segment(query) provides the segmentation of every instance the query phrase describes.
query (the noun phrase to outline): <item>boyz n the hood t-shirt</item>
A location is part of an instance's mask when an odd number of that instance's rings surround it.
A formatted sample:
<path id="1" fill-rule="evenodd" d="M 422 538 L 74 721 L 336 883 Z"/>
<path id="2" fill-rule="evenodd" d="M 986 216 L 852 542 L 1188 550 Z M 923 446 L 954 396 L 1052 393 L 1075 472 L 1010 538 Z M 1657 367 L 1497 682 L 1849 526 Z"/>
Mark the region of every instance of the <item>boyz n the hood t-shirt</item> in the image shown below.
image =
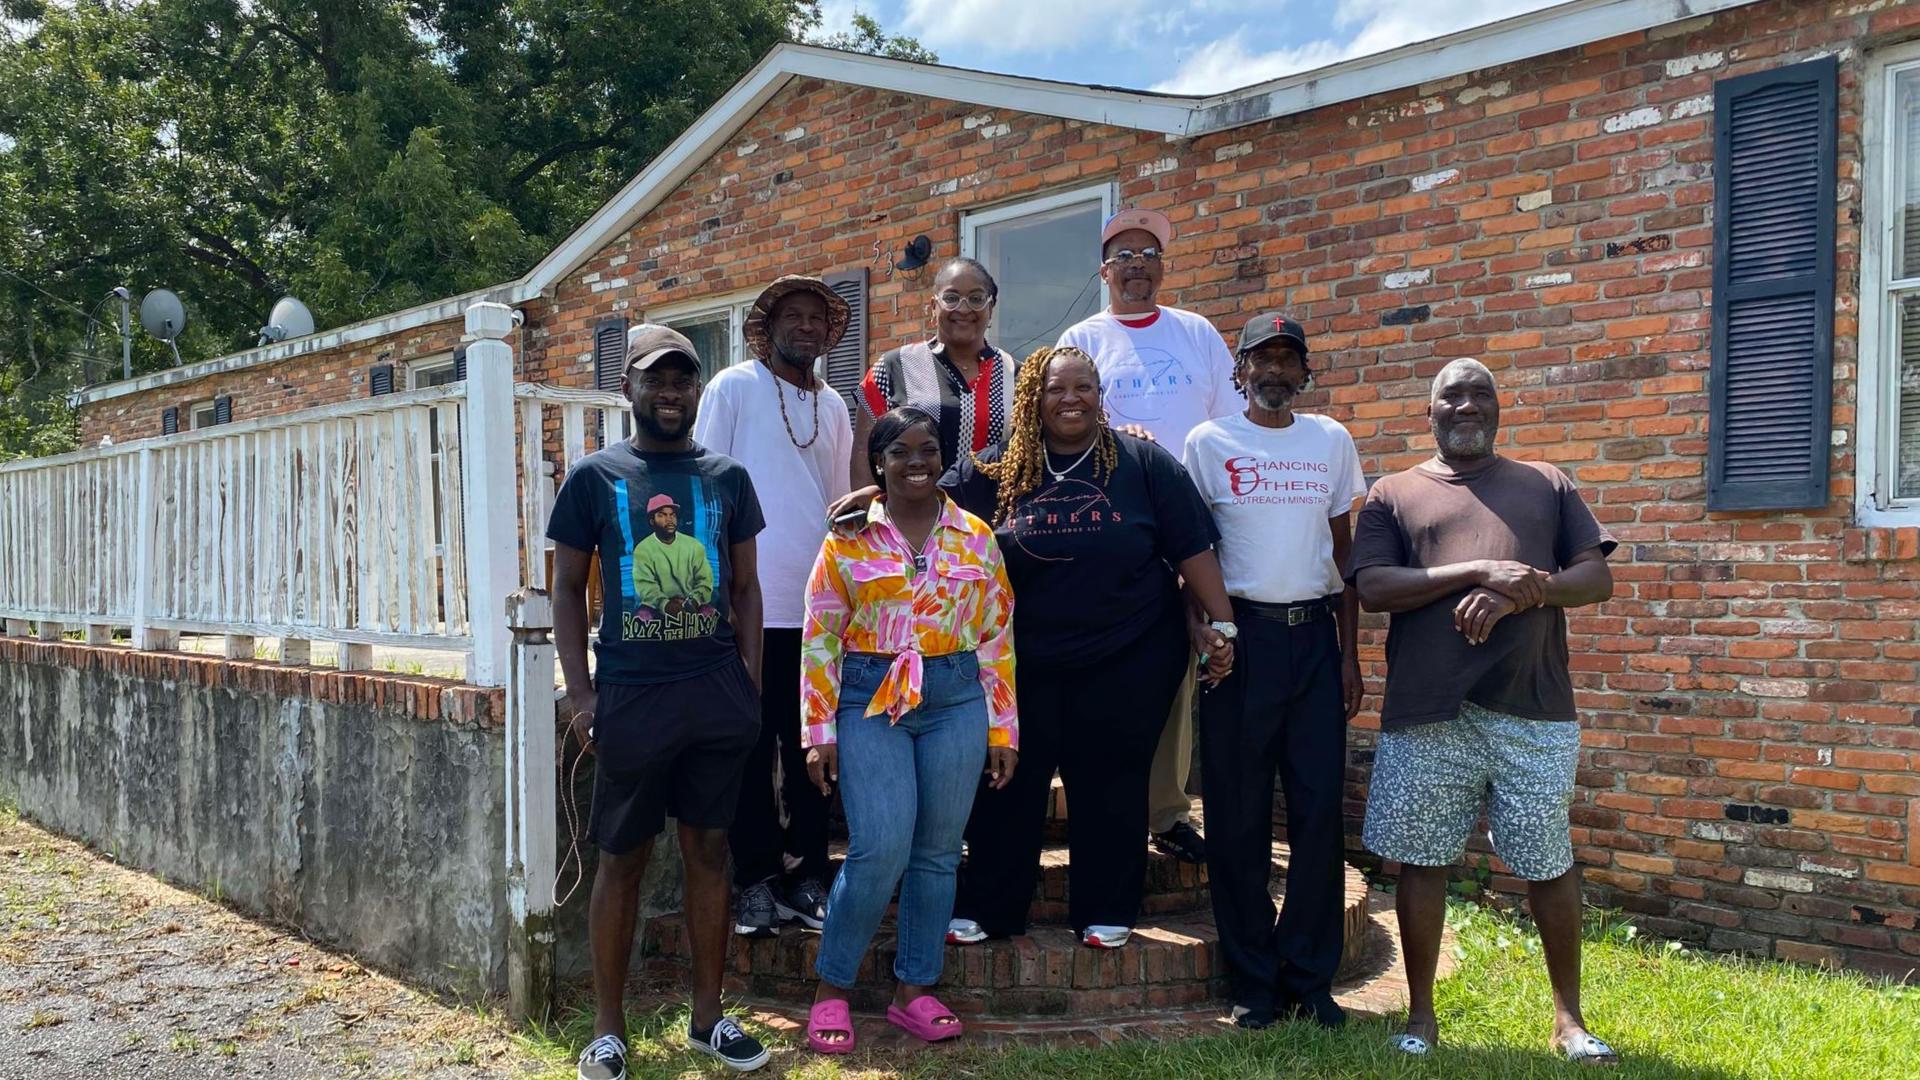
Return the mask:
<path id="1" fill-rule="evenodd" d="M 671 681 L 717 669 L 738 655 L 730 613 L 731 546 L 756 536 L 765 527 L 761 508 L 746 469 L 733 459 L 698 446 L 675 452 L 644 452 L 624 441 L 581 459 L 568 474 L 557 496 L 546 535 L 554 541 L 600 557 L 604 611 L 596 641 L 596 683 L 643 684 Z"/>

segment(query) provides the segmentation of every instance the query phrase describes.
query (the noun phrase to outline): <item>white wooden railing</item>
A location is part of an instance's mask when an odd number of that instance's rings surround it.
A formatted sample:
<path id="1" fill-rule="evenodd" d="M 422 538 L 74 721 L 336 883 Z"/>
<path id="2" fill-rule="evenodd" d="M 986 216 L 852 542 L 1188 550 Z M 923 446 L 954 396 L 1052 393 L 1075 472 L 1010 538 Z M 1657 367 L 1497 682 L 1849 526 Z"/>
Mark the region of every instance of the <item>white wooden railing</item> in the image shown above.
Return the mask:
<path id="1" fill-rule="evenodd" d="M 520 418 L 515 416 L 508 308 L 477 303 L 468 310 L 468 377 L 465 382 L 0 466 L 0 617 L 11 634 L 35 623 L 42 638 L 81 628 L 90 642 L 107 643 L 116 627 L 130 629 L 137 648 L 170 647 L 181 632 L 226 635 L 228 655 L 252 655 L 254 638 L 281 638 L 283 661 L 305 662 L 311 641 L 339 642 L 341 667 L 367 668 L 375 645 L 465 652 L 469 682 L 504 684 L 508 649 L 506 597 L 523 584 L 545 587 L 544 530 L 552 483 L 541 484 L 544 408 L 558 407 L 570 462 L 584 451 L 586 424 L 624 424 L 617 396 L 525 386 Z M 516 419 L 528 419 L 530 436 L 516 439 Z M 516 444 L 529 482 L 515 474 Z"/>
<path id="2" fill-rule="evenodd" d="M 518 419 L 520 463 L 520 519 L 526 527 L 522 566 L 522 579 L 529 588 L 548 589 L 547 553 L 551 548 L 544 536 L 559 478 L 591 450 L 630 437 L 632 420 L 629 402 L 617 393 L 524 383 L 515 385 Z M 557 439 L 561 454 L 557 463 L 545 451 Z"/>

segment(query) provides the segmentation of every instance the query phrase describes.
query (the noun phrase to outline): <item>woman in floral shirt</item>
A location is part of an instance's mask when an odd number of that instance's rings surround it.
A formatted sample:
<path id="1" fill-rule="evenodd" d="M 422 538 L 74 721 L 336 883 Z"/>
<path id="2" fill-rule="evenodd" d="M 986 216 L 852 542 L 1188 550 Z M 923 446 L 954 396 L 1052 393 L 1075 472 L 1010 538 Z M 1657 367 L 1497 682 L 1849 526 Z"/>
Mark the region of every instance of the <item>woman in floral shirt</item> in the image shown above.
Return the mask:
<path id="1" fill-rule="evenodd" d="M 963 833 L 983 766 L 993 788 L 1009 782 L 1017 759 L 1011 592 L 992 530 L 946 497 L 937 486 L 943 471 L 936 421 L 922 409 L 895 408 L 876 420 L 866 446 L 871 470 L 887 498 L 870 506 L 865 524 L 854 536 L 829 535 L 808 583 L 802 657 L 803 739 L 812 780 L 824 792 L 845 773 L 841 793 L 849 830 L 848 856 L 831 889 L 816 969 L 821 979 L 808 1023 L 808 1045 L 824 1054 L 852 1051 L 855 1037 L 846 998 L 871 939 L 899 883 L 896 995 L 886 1014 L 891 1022 L 927 1042 L 960 1036 L 963 1025 L 928 991 L 941 975 Z"/>

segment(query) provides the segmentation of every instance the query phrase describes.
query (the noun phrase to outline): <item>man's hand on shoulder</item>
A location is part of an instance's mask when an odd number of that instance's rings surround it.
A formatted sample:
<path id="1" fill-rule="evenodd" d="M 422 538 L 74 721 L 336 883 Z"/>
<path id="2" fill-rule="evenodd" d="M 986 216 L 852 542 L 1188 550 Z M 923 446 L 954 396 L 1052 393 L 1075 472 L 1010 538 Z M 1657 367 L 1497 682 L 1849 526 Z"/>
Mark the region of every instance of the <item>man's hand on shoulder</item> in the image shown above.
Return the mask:
<path id="1" fill-rule="evenodd" d="M 1542 605 L 1546 599 L 1546 574 L 1529 564 L 1510 560 L 1484 560 L 1479 564 L 1477 577 L 1482 588 L 1497 593 L 1512 602 L 1515 610 L 1525 610 Z"/>
<path id="2" fill-rule="evenodd" d="M 1456 606 L 1454 614 L 1454 625 L 1472 645 L 1479 645 L 1488 640 L 1495 625 L 1502 619 L 1520 609 L 1516 601 L 1488 587 L 1479 587 L 1468 593 Z"/>

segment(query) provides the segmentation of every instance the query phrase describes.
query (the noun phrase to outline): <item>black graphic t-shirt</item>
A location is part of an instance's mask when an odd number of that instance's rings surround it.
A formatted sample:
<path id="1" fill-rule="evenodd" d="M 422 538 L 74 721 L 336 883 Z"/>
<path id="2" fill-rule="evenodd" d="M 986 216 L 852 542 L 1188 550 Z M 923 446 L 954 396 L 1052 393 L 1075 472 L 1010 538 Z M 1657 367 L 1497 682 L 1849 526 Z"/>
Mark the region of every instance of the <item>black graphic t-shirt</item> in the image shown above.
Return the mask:
<path id="1" fill-rule="evenodd" d="M 679 452 L 643 452 L 624 441 L 583 458 L 569 473 L 557 496 L 546 535 L 560 544 L 600 556 L 604 604 L 596 646 L 596 683 L 639 684 L 666 682 L 714 670 L 737 655 L 729 607 L 730 547 L 755 536 L 765 527 L 761 508 L 746 469 L 733 459 L 698 446 Z"/>
<path id="2" fill-rule="evenodd" d="M 1119 465 L 1112 477 L 1096 482 L 1092 457 L 1072 467 L 1059 482 L 1048 476 L 994 529 L 1015 594 L 1015 638 L 1020 659 L 1079 667 L 1095 663 L 1136 640 L 1159 619 L 1183 619 L 1173 565 L 1208 549 L 1218 538 L 1209 512 L 1178 459 L 1154 443 L 1118 433 Z M 992 522 L 999 486 L 978 470 L 973 455 L 966 455 L 941 481 L 965 510 Z M 978 455 L 984 461 L 997 461 L 1002 447 L 994 446 Z"/>

